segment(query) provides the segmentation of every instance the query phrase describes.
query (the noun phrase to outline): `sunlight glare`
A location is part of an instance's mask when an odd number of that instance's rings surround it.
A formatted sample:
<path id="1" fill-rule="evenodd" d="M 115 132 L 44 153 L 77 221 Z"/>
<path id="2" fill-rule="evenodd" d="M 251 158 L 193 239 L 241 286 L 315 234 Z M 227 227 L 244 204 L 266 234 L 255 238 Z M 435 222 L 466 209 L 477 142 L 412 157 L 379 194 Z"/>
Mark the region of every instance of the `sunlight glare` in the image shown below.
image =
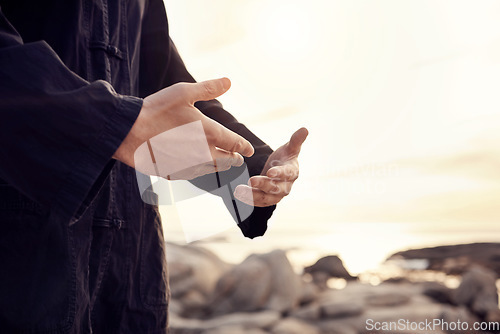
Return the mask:
<path id="1" fill-rule="evenodd" d="M 269 7 L 264 11 L 257 12 L 256 20 L 261 23 L 257 27 L 259 33 L 253 34 L 257 39 L 256 43 L 259 47 L 259 51 L 263 53 L 265 58 L 278 62 L 293 63 L 306 60 L 313 52 L 315 48 L 314 42 L 316 33 L 313 28 L 313 22 L 310 11 L 310 6 L 303 2 L 291 1 L 274 1 L 269 3 Z"/>

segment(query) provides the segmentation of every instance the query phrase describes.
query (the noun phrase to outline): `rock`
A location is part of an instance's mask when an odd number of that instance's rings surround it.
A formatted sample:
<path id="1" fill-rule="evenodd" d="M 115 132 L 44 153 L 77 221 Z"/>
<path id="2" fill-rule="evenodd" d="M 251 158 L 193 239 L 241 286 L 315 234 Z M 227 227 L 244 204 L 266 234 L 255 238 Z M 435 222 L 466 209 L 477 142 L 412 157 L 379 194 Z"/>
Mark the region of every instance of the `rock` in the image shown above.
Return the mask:
<path id="1" fill-rule="evenodd" d="M 248 313 L 235 313 L 213 318 L 209 320 L 203 320 L 183 318 L 175 315 L 175 314 L 170 317 L 170 334 L 200 334 L 209 331 L 226 331 L 230 329 L 239 330 L 243 329 L 245 334 L 261 329 L 271 328 L 273 326 L 280 320 L 281 316 L 280 312 L 270 311 L 262 311 L 264 312 Z"/>
<path id="2" fill-rule="evenodd" d="M 196 318 L 204 316 L 205 312 L 204 309 L 207 302 L 206 297 L 196 290 L 191 290 L 183 295 L 178 301 L 182 304 L 182 312 L 178 314 L 190 318 L 196 317 Z"/>
<path id="3" fill-rule="evenodd" d="M 271 271 L 266 262 L 255 256 L 250 256 L 240 264 L 234 267 L 220 278 L 216 286 L 215 293 L 210 304 L 211 313 L 214 315 L 226 314 L 232 312 L 239 312 L 254 311 L 259 309 L 263 309 L 268 302 L 271 291 Z"/>
<path id="4" fill-rule="evenodd" d="M 422 288 L 421 284 L 405 283 L 387 283 L 374 286 L 356 281 L 347 282 L 345 289 L 324 291 L 317 300 L 321 305 L 329 303 L 334 304 L 333 311 L 336 304 L 353 305 L 357 305 L 357 311 L 353 306 L 353 311 L 349 316 L 330 318 L 325 316 L 313 322 L 320 328 L 322 333 L 337 333 L 346 334 L 378 332 L 374 330 L 367 330 L 367 319 L 380 322 L 394 321 L 396 322 L 400 319 L 406 319 L 419 322 L 428 319 L 438 318 L 441 314 L 444 306 L 433 302 L 431 299 L 421 294 Z M 395 331 L 399 333 L 415 333 L 411 329 L 404 331 Z M 377 306 L 368 305 L 367 300 L 377 305 Z M 429 334 L 429 331 L 420 331 L 421 334 Z M 439 330 L 432 334 L 442 333 Z M 397 307 L 391 306 L 398 303 Z M 396 332 L 387 332 L 394 334 Z"/>
<path id="5" fill-rule="evenodd" d="M 175 314 L 169 314 L 169 334 L 200 334 L 207 328 L 203 328 L 203 322 L 197 319 L 189 319 L 180 317 Z"/>
<path id="6" fill-rule="evenodd" d="M 446 304 L 454 304 L 453 290 L 440 283 L 436 282 L 424 282 L 422 289 L 422 294 L 429 297 L 433 300 L 439 303 Z"/>
<path id="7" fill-rule="evenodd" d="M 211 252 L 205 249 L 194 246 L 181 246 L 170 243 L 167 243 L 167 259 L 171 294 L 174 299 L 179 298 L 186 293 L 190 291 L 195 290 L 206 296 L 212 293 L 218 280 L 231 266 L 224 262 Z"/>
<path id="8" fill-rule="evenodd" d="M 311 303 L 311 304 L 304 306 L 293 311 L 290 314 L 291 317 L 294 317 L 299 319 L 313 321 L 319 319 L 321 315 L 321 309 L 319 304 L 315 303 Z"/>
<path id="9" fill-rule="evenodd" d="M 246 329 L 245 332 L 245 334 L 268 334 L 269 332 L 259 329 Z"/>
<path id="10" fill-rule="evenodd" d="M 452 275 L 459 275 L 463 273 L 468 270 L 468 269 L 472 264 L 473 263 L 471 259 L 467 256 L 459 256 L 457 257 L 445 258 L 442 263 L 441 266 L 440 271 L 444 271 L 442 272 Z M 436 266 L 436 264 L 433 265 Z"/>
<path id="11" fill-rule="evenodd" d="M 379 306 L 390 307 L 398 306 L 406 304 L 410 301 L 410 297 L 408 295 L 395 292 L 394 293 L 376 294 L 378 295 L 367 296 L 365 299 L 367 305 L 381 307 Z"/>
<path id="12" fill-rule="evenodd" d="M 299 299 L 299 303 L 302 305 L 310 303 L 317 299 L 319 293 L 319 289 L 314 283 L 310 282 L 303 282 L 302 284 L 301 295 Z"/>
<path id="13" fill-rule="evenodd" d="M 472 333 L 473 323 L 479 320 L 468 312 L 465 307 L 459 307 L 445 306 L 439 318 L 442 319 L 443 323 L 440 329 L 447 333 L 457 333 L 464 332 L 463 328 L 468 328 L 468 332 Z"/>
<path id="14" fill-rule="evenodd" d="M 334 255 L 330 255 L 319 259 L 316 263 L 311 266 L 305 268 L 304 271 L 307 273 L 322 272 L 326 273 L 330 277 L 343 278 L 347 280 L 355 280 L 356 278 L 351 275 L 345 268 L 342 261 L 339 257 Z"/>
<path id="15" fill-rule="evenodd" d="M 272 328 L 271 333 L 274 334 L 321 334 L 318 328 L 312 325 L 302 321 L 296 319 L 290 318 L 285 318 L 279 322 Z"/>
<path id="16" fill-rule="evenodd" d="M 327 282 L 330 277 L 326 272 L 318 271 L 311 273 L 312 279 L 312 281 L 319 291 L 327 290 L 328 288 Z"/>
<path id="17" fill-rule="evenodd" d="M 371 306 L 367 303 L 372 303 L 374 307 L 386 307 L 385 304 L 389 307 L 393 307 L 390 305 L 398 304 L 405 301 L 409 303 L 413 303 L 417 297 L 422 297 L 427 303 L 431 303 L 428 297 L 421 296 L 422 286 L 411 283 L 387 283 L 374 286 L 356 281 L 351 281 L 342 289 L 331 289 L 321 292 L 318 298 L 320 304 L 333 301 L 340 303 L 347 303 Z"/>
<path id="18" fill-rule="evenodd" d="M 329 321 L 324 321 L 317 323 L 321 333 L 336 334 L 353 334 L 364 333 L 363 328 L 356 329 L 359 326 L 344 323 L 337 320 L 327 320 Z M 359 322 L 358 320 L 355 321 Z"/>
<path id="19" fill-rule="evenodd" d="M 246 334 L 244 327 L 240 326 L 226 326 L 221 328 L 211 329 L 203 332 L 203 334 Z"/>
<path id="20" fill-rule="evenodd" d="M 206 321 L 207 328 L 218 328 L 228 326 L 240 326 L 246 329 L 253 329 L 258 328 L 263 329 L 271 327 L 279 321 L 281 317 L 281 313 L 274 311 L 261 311 L 263 312 L 249 313 L 234 313 L 226 315 L 211 319 Z"/>
<path id="21" fill-rule="evenodd" d="M 492 270 L 500 277 L 500 243 L 473 243 L 471 244 L 464 244 L 417 249 L 408 250 L 396 253 L 389 257 L 389 260 L 397 258 L 412 259 L 427 259 L 429 262 L 429 270 L 443 271 L 448 274 L 461 274 L 469 270 L 470 266 L 476 264 Z"/>
<path id="22" fill-rule="evenodd" d="M 231 312 L 245 312 L 263 309 L 273 310 L 283 312 L 290 310 L 299 304 L 302 293 L 302 283 L 299 277 L 295 274 L 291 265 L 283 251 L 280 250 L 261 255 L 252 255 L 223 275 L 217 283 L 215 291 L 210 307 L 212 314 L 219 315 Z"/>
<path id="23" fill-rule="evenodd" d="M 262 330 L 263 329 L 259 329 L 255 328 L 257 329 L 245 329 L 245 330 L 244 334 L 267 334 L 270 332 L 266 331 Z"/>
<path id="24" fill-rule="evenodd" d="M 338 318 L 356 316 L 362 314 L 364 310 L 363 306 L 359 304 L 333 301 L 328 301 L 322 303 L 320 307 L 321 311 L 322 318 Z"/>
<path id="25" fill-rule="evenodd" d="M 178 315 L 182 314 L 183 310 L 183 307 L 181 302 L 177 300 L 171 299 L 169 301 L 168 309 L 169 313 L 173 313 L 177 315 Z"/>
<path id="26" fill-rule="evenodd" d="M 407 283 L 411 283 L 411 282 L 408 278 L 404 277 L 392 277 L 383 281 L 382 284 L 387 283 L 395 283 L 400 284 Z"/>
<path id="27" fill-rule="evenodd" d="M 457 305 L 462 305 L 466 306 L 474 313 L 482 317 L 486 316 L 489 311 L 498 309 L 498 295 L 496 285 L 496 274 L 490 270 L 476 266 L 472 268 L 462 276 L 462 281 L 459 286 L 455 291 L 455 301 Z"/>
<path id="28" fill-rule="evenodd" d="M 191 275 L 193 271 L 191 266 L 185 263 L 176 261 L 173 261 L 168 263 L 168 268 L 169 280 L 174 281 L 184 279 Z"/>
<path id="29" fill-rule="evenodd" d="M 430 302 L 428 298 L 424 298 L 420 299 L 413 296 L 410 303 L 399 306 L 397 308 L 391 307 L 385 307 L 367 308 L 364 314 L 358 318 L 358 324 L 354 325 L 358 332 L 369 333 L 377 332 L 375 328 L 369 327 L 377 323 L 392 324 L 393 328 L 381 328 L 380 333 L 397 334 L 436 334 L 445 333 L 439 328 L 434 328 L 434 331 L 424 327 L 423 328 L 413 327 L 420 323 L 424 324 L 435 319 L 440 319 L 443 309 L 443 305 Z M 393 327 L 399 324 L 400 319 L 403 319 L 405 325 L 398 328 Z M 367 323 L 370 318 L 371 323 Z"/>
<path id="30" fill-rule="evenodd" d="M 269 253 L 258 256 L 261 259 L 266 262 L 271 271 L 271 294 L 267 304 L 266 309 L 282 312 L 290 310 L 297 306 L 302 295 L 302 283 L 300 277 L 296 275 L 284 251 L 280 250 L 276 250 Z"/>
<path id="31" fill-rule="evenodd" d="M 222 328 L 207 330 L 209 331 L 204 331 L 203 334 L 265 334 L 269 333 L 260 329 L 246 329 L 240 326 L 227 326 Z"/>
<path id="32" fill-rule="evenodd" d="M 487 322 L 496 323 L 499 327 L 500 325 L 500 309 L 495 309 L 497 310 L 492 310 L 488 311 L 484 320 Z M 500 327 L 496 329 L 497 332 L 500 331 Z"/>

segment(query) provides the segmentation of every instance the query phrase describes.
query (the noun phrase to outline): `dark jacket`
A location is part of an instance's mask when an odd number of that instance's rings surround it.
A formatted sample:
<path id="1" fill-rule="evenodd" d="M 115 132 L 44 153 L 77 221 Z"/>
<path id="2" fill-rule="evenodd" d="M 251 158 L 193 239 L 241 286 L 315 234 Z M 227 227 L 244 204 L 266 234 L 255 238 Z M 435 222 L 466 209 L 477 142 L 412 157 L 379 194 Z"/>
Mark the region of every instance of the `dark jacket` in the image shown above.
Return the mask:
<path id="1" fill-rule="evenodd" d="M 92 327 L 93 333 L 164 333 L 167 323 L 168 288 L 163 237 L 157 207 L 144 203 L 140 197 L 134 170 L 111 158 L 137 118 L 144 97 L 177 82 L 193 82 L 170 38 L 164 6 L 162 0 L 48 0 L 0 0 L 0 301 L 0 333 L 89 333 Z M 222 108 L 217 100 L 195 104 L 203 113 L 248 139 L 255 146 L 256 154 L 246 160 L 251 176 L 260 173 L 271 149 Z M 251 216 L 238 225 L 247 237 L 256 237 L 265 232 L 273 208 L 255 208 Z"/>

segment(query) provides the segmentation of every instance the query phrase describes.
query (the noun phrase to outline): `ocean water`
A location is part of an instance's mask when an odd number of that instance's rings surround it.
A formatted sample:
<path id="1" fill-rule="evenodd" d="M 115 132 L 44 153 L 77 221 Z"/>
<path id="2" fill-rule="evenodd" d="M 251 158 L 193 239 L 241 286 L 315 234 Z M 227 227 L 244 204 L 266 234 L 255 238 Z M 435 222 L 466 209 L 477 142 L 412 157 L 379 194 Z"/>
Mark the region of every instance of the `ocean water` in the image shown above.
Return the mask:
<path id="1" fill-rule="evenodd" d="M 289 258 L 296 271 L 301 272 L 304 267 L 312 264 L 321 257 L 327 255 L 338 255 L 343 261 L 346 268 L 353 274 L 377 272 L 388 257 L 396 252 L 407 249 L 477 242 L 500 242 L 500 226 L 489 224 L 456 223 L 452 222 L 438 224 L 429 222 L 416 223 L 412 222 L 393 222 L 389 223 L 375 222 L 325 222 L 313 221 L 297 226 L 278 220 L 271 224 L 265 236 L 251 240 L 243 237 L 236 225 L 213 235 L 191 243 L 210 249 L 222 259 L 231 263 L 239 263 L 252 253 L 264 253 L 276 249 L 286 250 Z M 164 222 L 166 241 L 182 244 L 187 244 L 184 233 L 181 226 Z"/>

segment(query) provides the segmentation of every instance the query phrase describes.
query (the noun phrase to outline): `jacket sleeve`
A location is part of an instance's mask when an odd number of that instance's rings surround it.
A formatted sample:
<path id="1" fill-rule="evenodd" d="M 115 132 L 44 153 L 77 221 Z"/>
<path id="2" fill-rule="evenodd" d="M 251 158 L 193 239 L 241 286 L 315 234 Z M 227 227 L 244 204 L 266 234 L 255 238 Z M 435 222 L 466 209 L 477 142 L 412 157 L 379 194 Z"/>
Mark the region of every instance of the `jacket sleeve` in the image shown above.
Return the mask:
<path id="1" fill-rule="evenodd" d="M 45 41 L 24 44 L 21 37 L 3 14 L 0 7 L 0 177 L 7 184 L 31 199 L 49 208 L 52 215 L 66 222 L 74 220 L 98 183 L 104 179 L 112 164 L 112 156 L 131 128 L 142 107 L 142 99 L 117 94 L 107 82 L 99 81 L 89 83 L 68 69 Z"/>
<path id="2" fill-rule="evenodd" d="M 180 82 L 196 82 L 187 70 L 175 46 L 169 36 L 168 24 L 163 1 L 159 0 L 151 0 L 144 19 L 141 44 L 141 65 L 140 92 L 141 96 L 146 96 L 158 90 Z M 250 176 L 259 175 L 263 168 L 268 157 L 273 151 L 272 149 L 223 108 L 222 104 L 216 100 L 196 102 L 195 106 L 204 114 L 247 139 L 255 147 L 255 154 L 249 158 L 244 158 L 249 170 Z M 252 238 L 263 235 L 267 229 L 267 223 L 276 207 L 276 205 L 264 208 L 255 207 L 251 215 L 243 221 L 235 217 L 240 228 L 245 236 Z M 195 186 L 205 183 L 201 180 L 194 180 Z M 227 207 L 232 207 L 231 201 L 224 200 Z M 219 179 L 229 179 L 223 176 Z"/>

